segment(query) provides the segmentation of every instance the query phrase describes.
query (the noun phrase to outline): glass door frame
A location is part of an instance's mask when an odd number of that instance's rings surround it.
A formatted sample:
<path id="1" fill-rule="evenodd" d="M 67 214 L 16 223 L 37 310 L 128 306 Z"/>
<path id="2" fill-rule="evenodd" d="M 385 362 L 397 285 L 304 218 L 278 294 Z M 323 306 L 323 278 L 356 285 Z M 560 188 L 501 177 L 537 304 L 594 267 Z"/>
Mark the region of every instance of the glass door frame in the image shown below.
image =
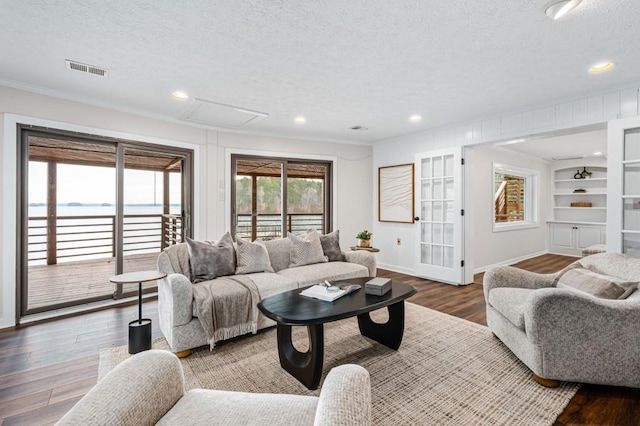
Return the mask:
<path id="1" fill-rule="evenodd" d="M 16 209 L 16 323 L 20 324 L 20 317 L 100 301 L 116 299 L 130 295 L 127 289 L 123 292 L 122 286 L 115 285 L 114 294 L 80 299 L 28 309 L 28 246 L 29 196 L 28 192 L 29 172 L 29 137 L 38 136 L 66 141 L 116 146 L 116 179 L 117 191 L 115 243 L 116 249 L 116 266 L 113 275 L 121 273 L 123 268 L 122 233 L 124 228 L 123 205 L 124 150 L 132 148 L 180 155 L 184 157 L 183 164 L 182 201 L 183 211 L 184 235 L 191 237 L 193 233 L 192 226 L 194 178 L 193 150 L 189 149 L 88 134 L 24 124 L 17 124 L 17 150 L 16 179 L 17 196 Z"/>

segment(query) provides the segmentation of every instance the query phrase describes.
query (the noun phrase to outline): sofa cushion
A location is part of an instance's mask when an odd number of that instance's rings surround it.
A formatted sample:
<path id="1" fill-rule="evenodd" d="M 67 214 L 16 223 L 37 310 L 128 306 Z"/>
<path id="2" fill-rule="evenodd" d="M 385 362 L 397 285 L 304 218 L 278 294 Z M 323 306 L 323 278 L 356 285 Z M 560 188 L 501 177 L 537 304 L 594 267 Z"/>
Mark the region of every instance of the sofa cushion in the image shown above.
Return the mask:
<path id="1" fill-rule="evenodd" d="M 333 281 L 337 280 L 369 276 L 368 268 L 360 264 L 344 262 L 332 262 L 328 263 L 321 263 L 302 266 L 300 267 L 287 269 L 279 271 L 278 274 L 288 278 L 297 282 L 300 287 L 317 284 L 325 280 Z"/>
<path id="2" fill-rule="evenodd" d="M 261 299 L 286 291 L 297 289 L 298 285 L 297 281 L 279 274 L 263 272 L 264 273 L 252 273 L 249 277 L 255 284 L 258 289 Z"/>
<path id="3" fill-rule="evenodd" d="M 291 240 L 287 238 L 279 239 L 264 241 L 263 243 L 267 250 L 272 268 L 276 272 L 288 268 L 290 262 Z"/>
<path id="4" fill-rule="evenodd" d="M 319 235 L 317 232 L 313 232 L 301 237 L 292 234 L 288 237 L 291 242 L 290 261 L 289 268 L 293 268 L 311 264 L 326 262 L 329 260 L 325 257 Z"/>
<path id="5" fill-rule="evenodd" d="M 345 261 L 345 257 L 340 247 L 339 242 L 339 229 L 332 232 L 324 235 L 320 235 L 320 240 L 322 247 L 324 255 L 327 257 L 329 262 L 338 261 Z M 309 232 L 315 232 L 314 230 Z"/>
<path id="6" fill-rule="evenodd" d="M 274 272 L 270 262 L 269 255 L 265 246 L 261 244 L 249 242 L 238 236 L 237 239 L 237 249 L 236 253 L 237 261 L 236 274 L 246 274 L 260 272 Z"/>
<path id="7" fill-rule="evenodd" d="M 157 424 L 162 425 L 244 425 L 313 425 L 318 402 L 318 398 L 311 396 L 249 393 L 199 389 L 195 389 L 186 393 Z M 239 407 L 245 407 L 241 412 L 239 416 Z"/>
<path id="8" fill-rule="evenodd" d="M 233 241 L 228 231 L 220 240 L 209 243 L 197 241 L 191 239 L 187 237 L 186 240 L 188 247 L 191 269 L 192 281 L 196 283 L 212 279 L 219 276 L 233 275 L 235 272 L 235 250 L 233 245 Z"/>
<path id="9" fill-rule="evenodd" d="M 535 290 L 522 288 L 501 287 L 492 289 L 489 293 L 489 304 L 493 307 L 515 326 L 524 331 L 525 329 L 524 310 L 527 298 Z"/>
<path id="10" fill-rule="evenodd" d="M 575 267 L 566 269 L 556 277 L 555 283 L 557 287 L 586 293 L 596 297 L 607 299 L 625 299 L 638 288 L 638 282 L 630 282 L 626 280 L 606 275 L 600 274 L 591 270 L 574 265 Z"/>

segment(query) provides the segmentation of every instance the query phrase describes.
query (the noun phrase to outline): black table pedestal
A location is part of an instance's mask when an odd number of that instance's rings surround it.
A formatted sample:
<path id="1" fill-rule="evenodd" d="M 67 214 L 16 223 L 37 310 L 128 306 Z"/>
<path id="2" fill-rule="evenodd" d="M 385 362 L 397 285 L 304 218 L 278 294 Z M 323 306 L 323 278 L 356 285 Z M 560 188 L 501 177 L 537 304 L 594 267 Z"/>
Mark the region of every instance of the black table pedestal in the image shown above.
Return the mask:
<path id="1" fill-rule="evenodd" d="M 129 341 L 128 345 L 129 349 L 129 354 L 135 354 L 139 352 L 151 349 L 152 333 L 152 323 L 151 319 L 143 319 L 141 320 L 134 320 L 129 323 Z"/>

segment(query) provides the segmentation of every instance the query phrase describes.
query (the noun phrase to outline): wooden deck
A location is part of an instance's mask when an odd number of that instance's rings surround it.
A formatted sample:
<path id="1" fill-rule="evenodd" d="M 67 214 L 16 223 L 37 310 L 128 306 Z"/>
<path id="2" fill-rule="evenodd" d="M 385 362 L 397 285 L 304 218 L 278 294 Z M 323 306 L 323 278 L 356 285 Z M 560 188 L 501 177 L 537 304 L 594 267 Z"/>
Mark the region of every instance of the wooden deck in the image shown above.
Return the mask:
<path id="1" fill-rule="evenodd" d="M 29 266 L 28 271 L 29 277 L 28 308 L 32 309 L 57 304 L 84 300 L 97 297 L 112 297 L 117 286 L 108 280 L 116 274 L 115 269 L 115 258 L 110 257 L 102 259 L 62 263 L 54 265 Z M 157 253 L 125 256 L 123 266 L 125 272 L 130 272 L 157 269 Z M 125 293 L 135 294 L 138 286 L 133 285 L 123 288 Z M 156 282 L 143 283 L 143 288 L 156 287 Z"/>

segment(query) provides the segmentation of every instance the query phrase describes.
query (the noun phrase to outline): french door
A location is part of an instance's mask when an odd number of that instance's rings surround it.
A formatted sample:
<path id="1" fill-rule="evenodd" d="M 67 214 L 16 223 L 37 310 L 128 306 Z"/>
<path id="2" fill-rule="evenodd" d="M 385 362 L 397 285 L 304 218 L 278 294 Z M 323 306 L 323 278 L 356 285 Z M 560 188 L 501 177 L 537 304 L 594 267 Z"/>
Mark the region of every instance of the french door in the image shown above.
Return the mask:
<path id="1" fill-rule="evenodd" d="M 415 158 L 416 170 L 416 198 L 419 214 L 417 218 L 416 237 L 418 244 L 415 257 L 415 271 L 417 276 L 454 284 L 464 284 L 463 241 L 463 203 L 462 184 L 463 180 L 462 155 L 462 148 L 449 149 L 416 154 Z"/>
<path id="2" fill-rule="evenodd" d="M 607 252 L 624 253 L 640 259 L 640 117 L 625 118 L 608 122 L 608 159 L 607 234 Z"/>
<path id="3" fill-rule="evenodd" d="M 156 269 L 157 254 L 166 246 L 180 242 L 185 234 L 190 232 L 187 226 L 192 204 L 192 152 L 188 150 L 26 126 L 22 126 L 19 132 L 18 203 L 18 312 L 23 316 L 133 295 L 138 288 L 112 284 L 109 280 L 111 276 L 125 272 Z M 155 283 L 147 283 L 144 291 L 154 291 Z"/>

